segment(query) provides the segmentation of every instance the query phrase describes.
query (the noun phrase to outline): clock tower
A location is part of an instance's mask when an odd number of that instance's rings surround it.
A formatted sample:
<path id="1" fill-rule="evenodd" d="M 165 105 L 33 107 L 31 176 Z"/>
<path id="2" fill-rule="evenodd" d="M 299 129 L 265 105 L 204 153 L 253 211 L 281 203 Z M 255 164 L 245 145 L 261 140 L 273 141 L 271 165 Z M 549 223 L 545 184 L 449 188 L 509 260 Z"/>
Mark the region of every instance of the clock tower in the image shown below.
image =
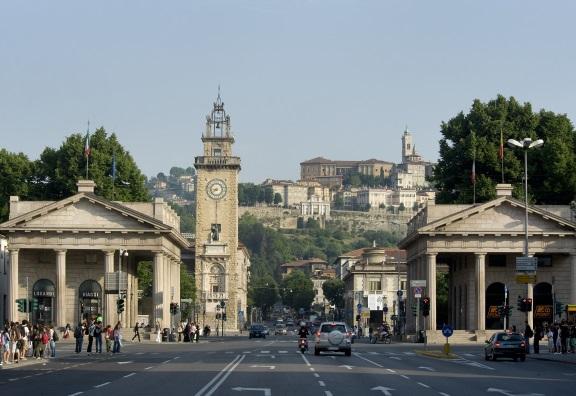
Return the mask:
<path id="1" fill-rule="evenodd" d="M 238 237 L 238 176 L 240 169 L 240 157 L 233 156 L 232 149 L 234 138 L 230 130 L 230 118 L 224 110 L 224 105 L 219 94 L 211 112 L 207 117 L 205 130 L 202 136 L 203 148 L 203 155 L 195 157 L 195 167 L 197 171 L 196 184 L 196 226 L 195 249 L 195 276 L 197 291 L 197 300 L 202 306 L 201 310 L 203 325 L 210 325 L 213 331 L 223 326 L 226 331 L 238 331 L 242 323 L 246 311 L 247 285 L 247 273 L 248 269 L 245 251 L 239 248 Z"/>

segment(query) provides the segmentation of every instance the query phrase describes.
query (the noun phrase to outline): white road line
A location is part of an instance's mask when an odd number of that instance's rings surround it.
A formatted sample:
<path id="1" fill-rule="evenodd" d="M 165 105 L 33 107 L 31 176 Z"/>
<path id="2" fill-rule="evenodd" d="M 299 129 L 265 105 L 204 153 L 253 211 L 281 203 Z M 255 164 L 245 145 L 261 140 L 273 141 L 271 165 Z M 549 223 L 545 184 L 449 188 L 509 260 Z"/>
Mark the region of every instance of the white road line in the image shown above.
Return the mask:
<path id="1" fill-rule="evenodd" d="M 309 368 L 311 365 L 310 363 L 304 354 L 300 354 L 303 359 Z"/>
<path id="2" fill-rule="evenodd" d="M 169 359 L 169 360 L 162 362 L 162 364 L 166 364 L 170 362 L 172 359 Z"/>
<path id="3" fill-rule="evenodd" d="M 260 352 L 260 353 L 265 354 L 267 354 L 271 352 L 267 350 L 263 350 L 261 351 Z"/>
<path id="4" fill-rule="evenodd" d="M 178 356 L 174 357 L 174 360 L 181 359 L 179 358 L 181 357 Z"/>
<path id="5" fill-rule="evenodd" d="M 67 396 L 77 396 L 81 394 L 83 394 L 83 392 L 78 392 L 74 393 Z"/>
<path id="6" fill-rule="evenodd" d="M 401 361 L 399 360 L 402 360 L 402 358 L 394 356 L 391 356 L 388 358 L 392 359 Z"/>
<path id="7" fill-rule="evenodd" d="M 439 392 L 440 395 L 443 396 L 451 396 L 448 394 L 443 392 Z"/>
<path id="8" fill-rule="evenodd" d="M 331 392 L 329 391 L 325 391 L 325 395 L 328 396 L 333 396 Z"/>
<path id="9" fill-rule="evenodd" d="M 231 351 L 226 351 L 225 354 L 232 354 L 235 352 Z"/>
<path id="10" fill-rule="evenodd" d="M 383 366 L 366 358 L 361 356 L 356 353 L 353 354 L 355 355 L 359 358 L 368 362 L 378 367 L 383 368 Z"/>
<path id="11" fill-rule="evenodd" d="M 317 379 L 318 378 L 321 376 L 317 373 L 314 373 L 314 375 Z"/>
<path id="12" fill-rule="evenodd" d="M 374 355 L 378 355 L 381 353 L 377 352 L 371 351 L 367 353 L 370 353 L 368 354 Z"/>
<path id="13" fill-rule="evenodd" d="M 244 355 L 237 355 L 240 357 L 237 361 L 220 379 L 205 396 L 211 396 L 220 386 L 228 377 L 240 363 L 244 360 L 246 356 Z"/>
<path id="14" fill-rule="evenodd" d="M 145 370 L 149 370 L 153 368 L 153 366 L 152 366 L 145 368 Z"/>
<path id="15" fill-rule="evenodd" d="M 405 375 L 401 375 L 402 378 L 409 380 L 411 378 Z"/>
<path id="16" fill-rule="evenodd" d="M 405 356 L 406 355 L 412 356 L 416 354 L 413 352 L 404 352 Z"/>
<path id="17" fill-rule="evenodd" d="M 134 372 L 132 373 L 131 373 L 127 375 L 126 375 L 122 378 L 128 378 L 137 374 Z"/>
<path id="18" fill-rule="evenodd" d="M 277 352 L 280 354 L 285 354 L 289 352 L 287 351 L 282 351 L 284 350 Z"/>
<path id="19" fill-rule="evenodd" d="M 110 384 L 110 382 L 107 382 L 94 386 L 94 388 L 100 388 L 105 386 L 109 384 Z"/>
<path id="20" fill-rule="evenodd" d="M 434 371 L 436 370 L 430 367 L 425 366 L 421 366 L 417 368 L 422 369 L 430 371 Z"/>
<path id="21" fill-rule="evenodd" d="M 391 369 L 387 369 L 388 372 L 392 373 L 396 373 L 396 371 Z"/>
<path id="22" fill-rule="evenodd" d="M 468 353 L 462 354 L 465 356 L 471 357 L 475 357 L 476 355 Z"/>
<path id="23" fill-rule="evenodd" d="M 426 388 L 430 388 L 431 387 L 423 383 L 419 382 L 416 383 L 421 386 Z"/>
<path id="24" fill-rule="evenodd" d="M 310 371 L 314 372 L 315 370 L 315 368 L 311 367 L 310 366 Z"/>
<path id="25" fill-rule="evenodd" d="M 21 378 L 10 378 L 12 379 L 9 379 L 7 380 L 11 382 L 19 380 Z"/>
<path id="26" fill-rule="evenodd" d="M 201 389 L 194 396 L 209 396 L 220 386 L 223 381 L 218 381 L 222 379 L 225 380 L 231 372 L 227 370 L 232 370 L 247 356 L 243 355 L 238 355 L 229 363 L 213 378 Z M 206 393 L 203 393 L 210 389 L 210 392 Z M 209 388 L 212 387 L 212 389 Z"/>
<path id="27" fill-rule="evenodd" d="M 243 354 L 250 354 L 253 352 L 249 351 L 244 351 Z"/>
<path id="28" fill-rule="evenodd" d="M 324 387 L 326 386 L 324 382 L 325 381 L 318 381 L 319 385 L 319 386 Z"/>

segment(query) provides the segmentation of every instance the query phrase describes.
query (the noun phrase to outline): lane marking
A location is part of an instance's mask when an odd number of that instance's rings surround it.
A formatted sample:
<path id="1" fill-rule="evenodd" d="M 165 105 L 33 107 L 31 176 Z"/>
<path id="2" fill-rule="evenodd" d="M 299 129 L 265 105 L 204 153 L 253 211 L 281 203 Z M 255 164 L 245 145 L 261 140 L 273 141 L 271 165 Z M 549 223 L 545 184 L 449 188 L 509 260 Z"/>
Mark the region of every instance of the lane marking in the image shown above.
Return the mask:
<path id="1" fill-rule="evenodd" d="M 333 396 L 331 392 L 329 391 L 325 391 L 325 395 L 328 396 Z"/>
<path id="2" fill-rule="evenodd" d="M 412 356 L 417 354 L 413 352 L 412 352 L 404 352 L 405 356 L 406 355 Z"/>
<path id="3" fill-rule="evenodd" d="M 244 351 L 243 354 L 250 354 L 253 352 L 249 351 Z"/>
<path id="4" fill-rule="evenodd" d="M 282 351 L 284 350 L 280 351 L 279 350 L 279 354 L 285 354 L 289 352 L 287 351 Z"/>
<path id="5" fill-rule="evenodd" d="M 318 378 L 321 376 L 317 373 L 312 374 L 317 378 Z"/>
<path id="6" fill-rule="evenodd" d="M 170 362 L 172 359 L 169 359 L 169 360 L 162 362 L 162 364 L 166 364 Z"/>
<path id="7" fill-rule="evenodd" d="M 370 353 L 368 354 L 374 355 L 378 355 L 381 353 L 377 352 L 371 351 L 367 353 Z"/>
<path id="8" fill-rule="evenodd" d="M 173 358 L 174 360 L 181 359 L 179 358 L 181 357 L 177 356 Z"/>
<path id="9" fill-rule="evenodd" d="M 127 375 L 126 375 L 122 378 L 128 378 L 137 374 L 134 372 L 132 373 L 131 373 Z"/>
<path id="10" fill-rule="evenodd" d="M 67 396 L 77 396 L 81 394 L 83 394 L 83 392 L 78 392 L 74 393 Z"/>
<path id="11" fill-rule="evenodd" d="M 326 386 L 324 382 L 325 381 L 318 381 L 318 382 L 321 387 L 325 387 Z"/>
<path id="12" fill-rule="evenodd" d="M 416 383 L 421 386 L 426 388 L 430 388 L 431 387 L 423 383 L 419 382 Z"/>
<path id="13" fill-rule="evenodd" d="M 425 366 L 421 366 L 417 368 L 427 370 L 432 372 L 436 370 L 430 367 Z"/>
<path id="14" fill-rule="evenodd" d="M 443 392 L 439 392 L 440 395 L 443 396 L 451 396 L 448 394 Z"/>
<path id="15" fill-rule="evenodd" d="M 152 366 L 145 368 L 145 370 L 149 370 L 153 368 L 153 366 Z"/>
<path id="16" fill-rule="evenodd" d="M 310 371 L 314 372 L 315 370 L 315 368 L 311 367 L 310 366 Z"/>
<path id="17" fill-rule="evenodd" d="M 354 353 L 355 356 L 372 364 L 378 367 L 383 368 L 384 368 L 383 366 L 364 357 L 359 355 L 356 353 Z"/>
<path id="18" fill-rule="evenodd" d="M 309 368 L 310 366 L 311 368 L 311 364 L 310 363 L 304 354 L 300 354 L 303 359 Z"/>
<path id="19" fill-rule="evenodd" d="M 388 372 L 392 373 L 396 373 L 396 371 L 392 369 L 387 369 Z"/>
<path id="20" fill-rule="evenodd" d="M 109 382 L 105 382 L 105 383 L 94 386 L 94 388 L 100 388 L 105 386 L 111 383 Z"/>
<path id="21" fill-rule="evenodd" d="M 237 361 L 221 378 L 205 396 L 211 396 L 221 385 L 230 375 L 239 364 L 244 360 L 246 356 L 244 355 L 237 355 L 240 357 Z M 268 395 L 270 394 L 269 392 Z"/>
<path id="22" fill-rule="evenodd" d="M 271 352 L 267 350 L 263 350 L 261 351 L 260 352 L 260 353 L 264 354 L 268 354 Z"/>
<path id="23" fill-rule="evenodd" d="M 402 358 L 394 356 L 391 356 L 388 358 L 392 359 L 401 361 L 399 360 L 402 360 Z"/>
<path id="24" fill-rule="evenodd" d="M 402 378 L 409 380 L 411 378 L 405 375 L 401 375 Z"/>
<path id="25" fill-rule="evenodd" d="M 19 380 L 21 378 L 10 378 L 12 379 L 9 379 L 7 380 L 11 382 Z"/>

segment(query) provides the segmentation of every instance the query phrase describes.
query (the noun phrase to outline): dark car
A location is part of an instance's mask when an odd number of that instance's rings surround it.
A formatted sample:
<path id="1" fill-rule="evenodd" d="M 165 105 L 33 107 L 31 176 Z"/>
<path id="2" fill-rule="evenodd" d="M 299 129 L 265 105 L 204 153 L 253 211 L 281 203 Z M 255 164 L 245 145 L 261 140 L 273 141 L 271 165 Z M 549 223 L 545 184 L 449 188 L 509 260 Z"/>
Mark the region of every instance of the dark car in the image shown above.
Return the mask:
<path id="1" fill-rule="evenodd" d="M 492 335 L 492 337 L 487 341 L 484 349 L 485 353 L 485 359 L 487 360 L 491 359 L 495 361 L 500 357 L 512 358 L 515 362 L 519 357 L 521 361 L 525 361 L 526 357 L 526 346 L 524 338 L 522 334 L 516 333 L 499 332 Z"/>
<path id="2" fill-rule="evenodd" d="M 249 333 L 249 338 L 266 338 L 266 330 L 264 326 L 260 324 L 254 324 L 250 326 Z"/>

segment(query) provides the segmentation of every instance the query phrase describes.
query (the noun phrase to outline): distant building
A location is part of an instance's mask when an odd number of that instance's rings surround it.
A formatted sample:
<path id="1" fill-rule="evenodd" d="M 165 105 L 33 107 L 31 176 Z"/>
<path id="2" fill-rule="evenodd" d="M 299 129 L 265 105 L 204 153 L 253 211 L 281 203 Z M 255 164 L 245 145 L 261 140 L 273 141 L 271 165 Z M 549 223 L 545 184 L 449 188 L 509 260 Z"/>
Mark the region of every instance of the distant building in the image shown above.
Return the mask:
<path id="1" fill-rule="evenodd" d="M 341 188 L 344 176 L 354 173 L 378 177 L 378 176 L 389 177 L 394 166 L 392 162 L 373 159 L 362 161 L 335 161 L 320 157 L 305 161 L 300 164 L 301 168 L 300 177 L 303 180 L 311 180 L 316 181 L 328 188 Z"/>
<path id="2" fill-rule="evenodd" d="M 330 267 L 326 261 L 318 258 L 312 258 L 314 259 L 292 261 L 281 265 L 282 275 L 284 277 L 296 270 L 299 270 L 309 275 L 313 283 L 315 296 L 312 304 L 326 307 L 328 303 L 324 295 L 322 286 L 326 280 L 336 278 L 336 272 L 334 268 Z"/>
<path id="3" fill-rule="evenodd" d="M 421 156 L 417 153 L 413 138 L 407 128 L 406 128 L 402 137 L 402 163 L 395 165 L 391 173 L 392 185 L 393 189 L 418 189 L 431 187 L 427 180 L 432 174 L 433 168 L 433 164 L 429 162 L 424 161 Z"/>

